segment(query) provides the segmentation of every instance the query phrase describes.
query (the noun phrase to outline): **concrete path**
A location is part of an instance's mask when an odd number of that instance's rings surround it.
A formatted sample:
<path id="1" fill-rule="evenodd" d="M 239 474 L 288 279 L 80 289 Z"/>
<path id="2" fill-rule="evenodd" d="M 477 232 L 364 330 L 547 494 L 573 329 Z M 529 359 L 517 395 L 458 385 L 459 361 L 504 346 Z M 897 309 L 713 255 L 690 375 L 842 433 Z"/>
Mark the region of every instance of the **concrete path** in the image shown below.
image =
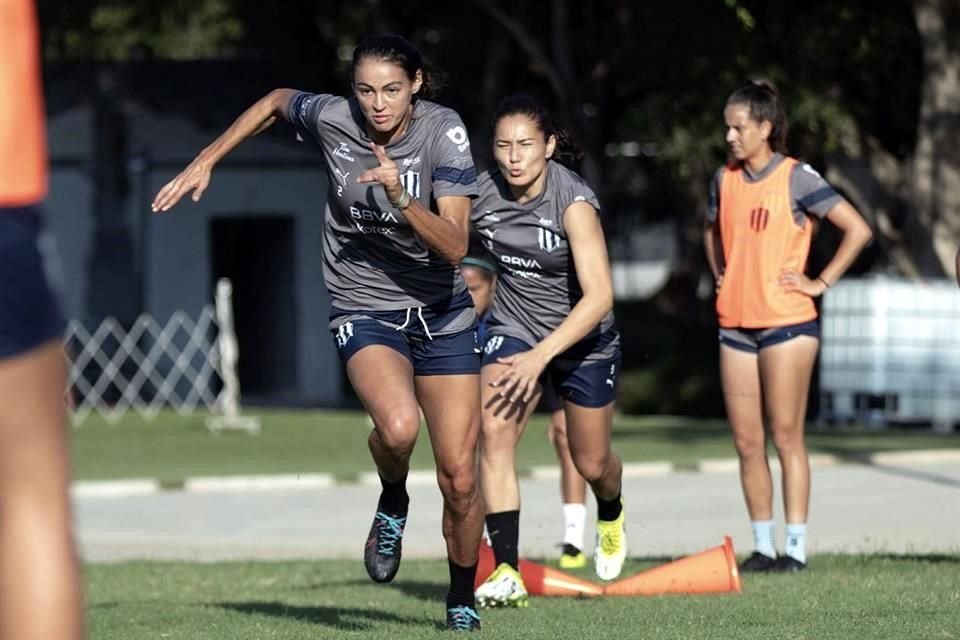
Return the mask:
<path id="1" fill-rule="evenodd" d="M 248 489 L 243 491 L 174 491 L 130 496 L 76 495 L 74 499 L 78 538 L 84 560 L 99 562 L 142 558 L 205 561 L 232 559 L 323 558 L 346 557 L 359 559 L 379 492 L 373 485 L 346 485 L 329 487 Z M 960 462 L 909 461 L 841 465 L 814 469 L 808 549 L 812 552 L 960 553 Z M 738 555 L 750 551 L 752 540 L 735 470 L 709 472 L 675 472 L 652 477 L 634 477 L 624 480 L 630 556 L 677 556 L 720 545 L 723 535 L 732 535 Z M 529 479 L 522 481 L 521 554 L 531 557 L 555 557 L 562 526 L 557 480 Z M 430 478 L 410 485 L 411 509 L 403 548 L 406 557 L 443 557 L 444 549 L 440 529 L 440 495 Z M 589 499 L 587 548 L 592 548 L 592 522 L 595 507 Z M 778 537 L 783 540 L 782 511 L 777 507 Z"/>

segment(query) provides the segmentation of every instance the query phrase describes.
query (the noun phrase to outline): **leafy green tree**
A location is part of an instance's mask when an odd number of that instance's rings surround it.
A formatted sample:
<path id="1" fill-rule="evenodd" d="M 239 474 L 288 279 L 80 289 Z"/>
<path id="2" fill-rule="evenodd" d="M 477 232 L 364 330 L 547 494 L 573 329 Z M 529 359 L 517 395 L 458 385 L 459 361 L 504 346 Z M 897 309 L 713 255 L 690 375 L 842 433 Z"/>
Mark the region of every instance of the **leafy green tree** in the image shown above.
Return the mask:
<path id="1" fill-rule="evenodd" d="M 334 3 L 306 0 L 265 3 L 258 0 L 90 0 L 39 0 L 48 61 L 88 59 L 118 62 L 148 57 L 180 60 L 209 58 L 268 61 L 312 69 L 305 82 L 326 89 L 345 90 L 350 51 L 363 34 L 378 31 L 403 32 L 455 79 L 441 98 L 462 111 L 476 141 L 489 138 L 489 114 L 499 96 L 523 89 L 543 96 L 587 153 L 585 171 L 612 209 L 631 207 L 642 220 L 678 216 L 683 222 L 687 268 L 697 268 L 697 228 L 710 174 L 725 156 L 721 116 L 724 97 L 752 76 L 768 76 L 780 86 L 792 125 L 791 150 L 827 172 L 870 219 L 878 233 L 876 259 L 912 276 L 935 275 L 952 270 L 952 258 L 960 233 L 960 162 L 957 158 L 959 43 L 956 0 L 898 0 L 878 4 L 870 0 L 723 0 L 641 3 L 613 0 L 579 3 L 568 0 L 472 0 L 455 4 L 432 1 Z M 486 143 L 474 145 L 481 165 L 490 161 Z"/>

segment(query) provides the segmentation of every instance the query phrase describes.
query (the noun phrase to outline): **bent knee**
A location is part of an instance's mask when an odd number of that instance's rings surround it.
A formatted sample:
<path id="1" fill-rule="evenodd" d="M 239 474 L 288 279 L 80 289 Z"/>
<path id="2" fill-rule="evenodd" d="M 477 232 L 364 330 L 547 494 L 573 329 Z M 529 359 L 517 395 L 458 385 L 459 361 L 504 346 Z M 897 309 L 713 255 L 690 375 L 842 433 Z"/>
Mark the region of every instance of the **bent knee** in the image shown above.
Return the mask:
<path id="1" fill-rule="evenodd" d="M 512 449 L 516 446 L 519 435 L 519 428 L 515 422 L 496 418 L 485 418 L 482 422 L 481 431 L 481 435 L 484 451 L 500 451 L 504 449 Z"/>
<path id="2" fill-rule="evenodd" d="M 477 490 L 478 477 L 476 464 L 471 457 L 468 461 L 438 465 L 437 475 L 439 487 L 446 500 L 456 502 L 470 500 Z"/>
<path id="3" fill-rule="evenodd" d="M 411 452 L 414 446 L 420 429 L 420 419 L 419 412 L 399 412 L 394 412 L 383 418 L 375 420 L 375 431 L 383 446 L 391 452 Z"/>
<path id="4" fill-rule="evenodd" d="M 551 441 L 552 441 L 562 446 L 568 446 L 567 439 L 567 432 L 565 423 L 561 422 L 551 422 L 549 434 Z"/>
<path id="5" fill-rule="evenodd" d="M 577 455 L 571 452 L 575 466 L 578 472 L 589 484 L 600 480 L 603 476 L 613 457 L 609 454 L 597 455 Z"/>

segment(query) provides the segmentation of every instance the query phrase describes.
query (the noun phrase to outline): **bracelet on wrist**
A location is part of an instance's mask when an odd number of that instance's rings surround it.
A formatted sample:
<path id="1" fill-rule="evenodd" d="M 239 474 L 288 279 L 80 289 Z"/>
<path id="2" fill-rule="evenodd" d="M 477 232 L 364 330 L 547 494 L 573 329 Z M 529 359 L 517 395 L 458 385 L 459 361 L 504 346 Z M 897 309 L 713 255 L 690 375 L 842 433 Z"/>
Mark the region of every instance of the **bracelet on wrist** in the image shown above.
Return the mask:
<path id="1" fill-rule="evenodd" d="M 816 279 L 822 283 L 826 287 L 824 288 L 829 289 L 831 285 L 824 279 L 823 278 L 818 276 Z"/>
<path id="2" fill-rule="evenodd" d="M 391 199 L 390 201 L 392 206 L 399 210 L 406 209 L 410 204 L 412 199 L 409 193 L 404 189 L 400 198 L 395 201 Z"/>

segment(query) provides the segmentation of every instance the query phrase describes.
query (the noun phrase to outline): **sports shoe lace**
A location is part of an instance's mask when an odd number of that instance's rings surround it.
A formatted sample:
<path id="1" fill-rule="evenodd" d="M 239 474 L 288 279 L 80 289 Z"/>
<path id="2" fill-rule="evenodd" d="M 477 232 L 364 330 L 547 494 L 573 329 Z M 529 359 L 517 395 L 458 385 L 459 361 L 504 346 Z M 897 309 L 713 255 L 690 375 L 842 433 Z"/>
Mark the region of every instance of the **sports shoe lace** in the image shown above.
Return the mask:
<path id="1" fill-rule="evenodd" d="M 456 630 L 469 630 L 473 628 L 475 622 L 479 621 L 479 616 L 472 607 L 466 606 L 448 608 L 448 612 L 449 628 Z"/>
<path id="2" fill-rule="evenodd" d="M 612 555 L 618 552 L 622 545 L 622 528 L 618 526 L 613 525 L 603 527 L 600 538 L 600 544 L 602 552 L 607 555 Z"/>
<path id="3" fill-rule="evenodd" d="M 401 517 L 395 518 L 381 511 L 377 511 L 378 547 L 378 554 L 386 556 L 392 556 L 396 551 L 397 544 L 402 537 L 406 517 Z"/>

